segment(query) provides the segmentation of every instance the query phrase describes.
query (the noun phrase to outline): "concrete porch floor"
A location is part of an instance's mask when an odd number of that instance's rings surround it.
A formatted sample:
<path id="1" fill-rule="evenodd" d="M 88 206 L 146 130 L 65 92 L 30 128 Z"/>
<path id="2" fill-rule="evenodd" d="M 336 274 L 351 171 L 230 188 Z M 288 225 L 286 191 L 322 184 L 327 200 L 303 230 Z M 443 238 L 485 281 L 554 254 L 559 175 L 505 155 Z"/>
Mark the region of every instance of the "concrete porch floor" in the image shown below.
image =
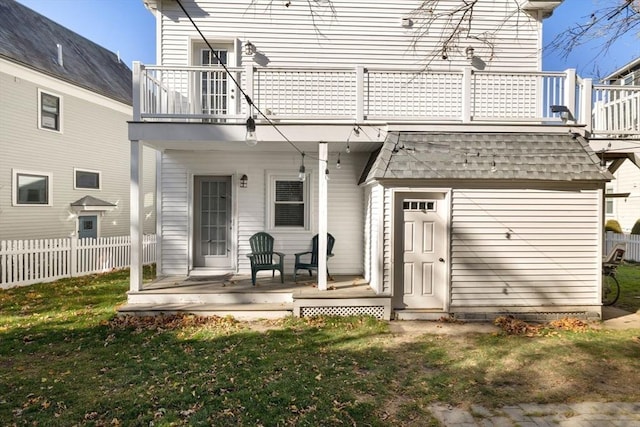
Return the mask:
<path id="1" fill-rule="evenodd" d="M 295 297 L 306 296 L 333 298 L 338 297 L 376 297 L 375 292 L 370 288 L 369 284 L 362 276 L 354 275 L 336 275 L 328 280 L 326 292 L 318 290 L 316 276 L 310 277 L 305 274 L 297 274 L 297 281 L 293 282 L 293 276 L 285 275 L 283 284 L 278 274 L 274 277 L 259 275 L 253 287 L 250 275 L 232 274 L 221 274 L 223 275 L 193 276 L 170 276 L 158 278 L 151 283 L 145 284 L 141 293 L 147 292 L 160 293 L 290 293 Z"/>

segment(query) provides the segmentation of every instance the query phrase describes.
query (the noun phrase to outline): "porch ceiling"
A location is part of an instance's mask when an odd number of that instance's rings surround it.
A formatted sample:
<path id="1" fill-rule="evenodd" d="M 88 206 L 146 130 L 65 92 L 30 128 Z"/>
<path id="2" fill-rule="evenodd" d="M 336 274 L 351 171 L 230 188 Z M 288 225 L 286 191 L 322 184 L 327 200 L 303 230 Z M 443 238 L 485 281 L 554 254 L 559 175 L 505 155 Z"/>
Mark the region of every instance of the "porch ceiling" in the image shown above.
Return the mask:
<path id="1" fill-rule="evenodd" d="M 351 151 L 370 152 L 375 151 L 382 145 L 386 132 L 385 125 L 370 125 L 358 127 L 351 123 L 347 124 L 299 123 L 279 124 L 275 127 L 264 123 L 256 125 L 257 146 L 251 148 L 245 143 L 246 131 L 246 124 L 177 123 L 173 122 L 129 122 L 129 139 L 143 141 L 145 145 L 160 150 L 172 149 L 183 150 L 270 151 L 289 151 L 293 148 L 287 139 L 304 151 L 317 151 L 319 141 L 329 142 L 331 151 L 332 144 L 339 144 L 342 151 L 348 140 Z M 356 126 L 359 130 L 358 135 L 353 131 Z"/>
<path id="2" fill-rule="evenodd" d="M 603 181 L 611 179 L 611 174 L 607 171 L 601 172 L 599 166 L 600 161 L 583 137 L 575 134 L 541 133 L 471 133 L 454 132 L 446 133 L 424 132 L 390 132 L 387 137 L 383 146 L 361 178 L 361 183 L 379 179 L 449 179 L 568 181 Z"/>

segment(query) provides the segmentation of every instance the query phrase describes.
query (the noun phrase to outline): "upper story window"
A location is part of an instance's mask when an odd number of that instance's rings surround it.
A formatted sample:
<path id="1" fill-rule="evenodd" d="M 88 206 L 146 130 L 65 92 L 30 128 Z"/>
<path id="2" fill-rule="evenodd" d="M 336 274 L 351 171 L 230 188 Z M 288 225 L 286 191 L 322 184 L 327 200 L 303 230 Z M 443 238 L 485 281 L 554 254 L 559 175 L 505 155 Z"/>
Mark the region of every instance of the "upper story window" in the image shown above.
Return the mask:
<path id="1" fill-rule="evenodd" d="M 62 99 L 60 96 L 40 90 L 38 90 L 39 120 L 39 128 L 49 130 L 60 132 L 62 131 L 61 117 L 62 111 Z"/>
<path id="2" fill-rule="evenodd" d="M 269 205 L 269 228 L 284 228 L 305 230 L 309 229 L 309 186 L 308 181 L 300 181 L 296 175 L 270 175 L 269 180 L 270 184 Z"/>
<path id="3" fill-rule="evenodd" d="M 51 195 L 51 174 L 47 173 L 32 172 L 15 170 L 13 172 L 13 184 L 12 188 L 14 205 L 35 205 L 52 206 Z"/>
<path id="4" fill-rule="evenodd" d="M 101 173 L 98 171 L 78 169 L 74 169 L 74 189 L 101 189 Z"/>

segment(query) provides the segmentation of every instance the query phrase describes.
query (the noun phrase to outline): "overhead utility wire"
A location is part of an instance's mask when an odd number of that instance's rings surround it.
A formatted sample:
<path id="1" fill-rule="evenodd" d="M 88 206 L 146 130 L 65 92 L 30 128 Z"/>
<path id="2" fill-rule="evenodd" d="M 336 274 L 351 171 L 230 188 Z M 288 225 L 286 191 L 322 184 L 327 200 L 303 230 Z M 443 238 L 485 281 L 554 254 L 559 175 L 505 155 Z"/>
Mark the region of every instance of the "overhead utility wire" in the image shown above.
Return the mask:
<path id="1" fill-rule="evenodd" d="M 264 118 L 284 139 L 288 143 L 300 154 L 302 155 L 305 153 L 290 140 L 286 136 L 277 126 L 274 122 L 261 111 L 259 107 L 255 105 L 251 98 L 243 89 L 237 80 L 222 61 L 217 53 L 210 44 L 182 4 L 181 0 L 175 0 L 178 4 L 200 36 L 215 57 L 218 62 L 223 68 L 226 73 L 244 97 L 250 108 L 253 107 L 258 112 L 260 116 Z"/>

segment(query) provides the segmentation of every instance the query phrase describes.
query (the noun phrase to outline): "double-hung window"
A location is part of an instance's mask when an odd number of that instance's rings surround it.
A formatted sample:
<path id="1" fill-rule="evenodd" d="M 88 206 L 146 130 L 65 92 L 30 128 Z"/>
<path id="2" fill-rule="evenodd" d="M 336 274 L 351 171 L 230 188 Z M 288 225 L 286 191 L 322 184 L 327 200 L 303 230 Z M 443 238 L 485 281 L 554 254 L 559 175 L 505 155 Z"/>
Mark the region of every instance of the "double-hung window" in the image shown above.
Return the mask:
<path id="1" fill-rule="evenodd" d="M 101 189 L 101 175 L 99 171 L 88 170 L 78 169 L 74 169 L 74 189 Z"/>
<path id="2" fill-rule="evenodd" d="M 269 210 L 268 220 L 270 229 L 283 228 L 305 230 L 309 228 L 309 186 L 308 181 L 300 181 L 296 175 L 275 175 L 270 175 Z"/>
<path id="3" fill-rule="evenodd" d="M 40 90 L 38 91 L 39 119 L 39 128 L 49 130 L 60 132 L 62 131 L 61 121 L 62 99 L 60 96 Z"/>
<path id="4" fill-rule="evenodd" d="M 13 170 L 13 204 L 17 206 L 24 205 L 33 205 L 52 206 L 51 193 L 51 174 L 45 173 L 33 172 Z"/>

